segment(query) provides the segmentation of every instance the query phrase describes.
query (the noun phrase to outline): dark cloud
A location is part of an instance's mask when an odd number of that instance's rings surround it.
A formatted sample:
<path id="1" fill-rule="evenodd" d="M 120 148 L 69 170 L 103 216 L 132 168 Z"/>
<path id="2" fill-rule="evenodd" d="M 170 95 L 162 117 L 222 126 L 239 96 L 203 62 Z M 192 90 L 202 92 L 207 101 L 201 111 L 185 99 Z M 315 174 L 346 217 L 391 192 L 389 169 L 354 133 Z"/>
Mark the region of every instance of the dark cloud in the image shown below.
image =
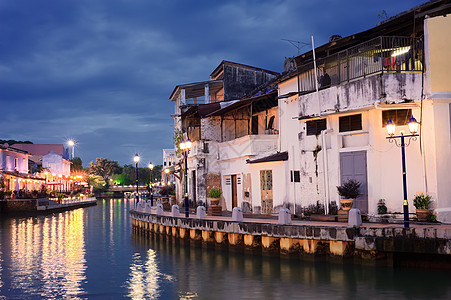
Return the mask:
<path id="1" fill-rule="evenodd" d="M 299 1 L 295 0 L 277 1 L 219 1 L 81 0 L 63 1 L 3 0 L 0 4 L 0 108 L 0 139 L 31 140 L 36 143 L 62 143 L 71 137 L 78 142 L 76 154 L 81 156 L 85 165 L 97 157 L 107 157 L 123 164 L 131 162 L 135 152 L 141 153 L 144 161 L 161 162 L 162 148 L 172 147 L 172 119 L 173 105 L 168 98 L 175 85 L 206 80 L 213 69 L 224 59 L 282 72 L 284 57 L 297 55 L 297 49 L 281 39 L 291 39 L 309 44 L 314 33 L 316 45 L 324 44 L 332 34 L 344 36 L 371 28 L 379 21 L 377 15 L 385 9 L 390 17 L 423 1 L 359 1 Z M 310 50 L 308 45 L 302 48 L 301 53 Z"/>

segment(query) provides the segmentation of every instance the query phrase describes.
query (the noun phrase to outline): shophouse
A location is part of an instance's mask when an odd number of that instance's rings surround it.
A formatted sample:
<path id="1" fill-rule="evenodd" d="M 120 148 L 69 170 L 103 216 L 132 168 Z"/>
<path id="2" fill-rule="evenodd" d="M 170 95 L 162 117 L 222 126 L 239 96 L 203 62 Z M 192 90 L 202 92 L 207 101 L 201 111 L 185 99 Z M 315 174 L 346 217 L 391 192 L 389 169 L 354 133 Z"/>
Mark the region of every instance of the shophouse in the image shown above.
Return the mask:
<path id="1" fill-rule="evenodd" d="M 237 151 L 245 150 L 249 145 L 249 137 L 252 124 L 251 120 L 254 115 L 254 130 L 258 130 L 258 111 L 254 114 L 249 112 L 252 103 L 257 99 L 246 100 L 245 98 L 258 88 L 277 78 L 278 73 L 233 62 L 223 61 L 210 75 L 210 80 L 176 86 L 170 97 L 175 104 L 174 124 L 175 132 L 175 137 L 178 142 L 189 138 L 193 144 L 189 152 L 187 162 L 188 194 L 190 200 L 202 204 L 206 204 L 208 189 L 214 187 L 222 187 L 224 192 L 223 207 L 230 210 L 233 204 L 237 205 L 238 195 L 234 201 L 226 195 L 236 194 L 223 185 L 232 181 L 232 174 L 226 178 L 221 177 L 221 173 L 225 166 L 225 160 L 221 160 L 221 156 L 227 159 L 227 154 L 223 151 L 225 143 L 235 141 L 243 146 L 237 146 Z M 180 163 L 174 168 L 184 175 L 183 156 L 179 149 L 175 149 Z M 182 199 L 184 187 L 181 181 L 177 181 L 178 202 Z M 235 177 L 236 183 L 241 185 L 241 177 Z M 239 154 L 238 158 L 249 157 L 244 154 Z M 272 98 L 277 94 L 273 91 Z M 259 152 L 267 150 L 262 148 Z M 230 160 L 234 159 L 229 155 Z M 273 124 L 277 123 L 273 119 Z"/>
<path id="2" fill-rule="evenodd" d="M 401 149 L 387 138 L 386 124 L 390 119 L 396 124 L 398 136 L 403 131 L 405 135 L 409 134 L 408 122 L 413 116 L 421 124 L 418 137 L 406 138 L 407 191 L 410 210 L 414 210 L 412 201 L 414 194 L 421 192 L 430 194 L 434 202 L 434 208 L 451 209 L 451 187 L 447 172 L 451 167 L 451 135 L 450 131 L 451 101 L 451 33 L 450 4 L 442 1 L 430 1 L 384 21 L 369 30 L 346 37 L 332 36 L 330 42 L 315 49 L 316 62 L 312 50 L 296 57 L 297 70 L 279 81 L 280 138 L 281 150 L 288 152 L 289 171 L 285 175 L 292 178 L 285 187 L 289 196 L 289 209 L 300 215 L 310 205 L 322 204 L 326 211 L 332 202 L 340 202 L 336 187 L 348 179 L 355 179 L 361 183 L 361 194 L 354 205 L 364 213 L 377 214 L 377 202 L 383 198 L 390 212 L 403 212 L 403 182 L 401 156 Z"/>

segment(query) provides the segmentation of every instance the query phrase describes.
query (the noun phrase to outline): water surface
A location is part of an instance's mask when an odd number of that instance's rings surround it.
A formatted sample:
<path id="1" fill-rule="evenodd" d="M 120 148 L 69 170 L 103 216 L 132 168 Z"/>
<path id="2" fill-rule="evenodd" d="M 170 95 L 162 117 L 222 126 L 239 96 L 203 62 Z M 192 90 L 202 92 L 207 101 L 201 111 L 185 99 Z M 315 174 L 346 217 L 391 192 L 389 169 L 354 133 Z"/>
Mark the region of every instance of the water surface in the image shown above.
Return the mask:
<path id="1" fill-rule="evenodd" d="M 129 200 L 116 199 L 112 200 L 100 200 L 96 206 L 45 216 L 22 218 L 2 218 L 0 228 L 0 299 L 118 299 L 122 298 L 143 299 L 281 299 L 285 298 L 300 299 L 451 299 L 451 272 L 427 270 L 403 269 L 336 264 L 320 262 L 272 258 L 191 247 L 164 239 L 133 235 L 128 211 L 130 204 Z"/>

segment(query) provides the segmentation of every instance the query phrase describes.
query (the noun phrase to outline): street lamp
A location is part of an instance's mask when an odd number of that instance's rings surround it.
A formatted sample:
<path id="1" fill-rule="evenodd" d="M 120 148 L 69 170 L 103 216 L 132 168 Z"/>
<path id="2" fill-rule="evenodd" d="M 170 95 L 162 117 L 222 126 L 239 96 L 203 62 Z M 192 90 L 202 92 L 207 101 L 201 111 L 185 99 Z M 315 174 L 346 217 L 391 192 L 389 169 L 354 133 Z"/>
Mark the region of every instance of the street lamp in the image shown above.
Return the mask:
<path id="1" fill-rule="evenodd" d="M 68 143 L 68 146 L 72 148 L 71 154 L 72 154 L 71 160 L 72 159 L 74 158 L 74 149 L 76 142 L 73 140 L 68 140 L 67 145 Z"/>
<path id="2" fill-rule="evenodd" d="M 139 155 L 137 154 L 135 154 L 134 158 L 136 173 L 136 194 L 137 192 L 135 203 L 139 202 L 139 198 L 138 183 L 138 163 L 140 159 Z"/>
<path id="3" fill-rule="evenodd" d="M 183 141 L 179 144 L 180 149 L 184 155 L 185 169 L 184 176 L 185 174 L 185 217 L 189 218 L 189 212 L 188 193 L 187 174 L 187 156 L 192 145 L 191 141 L 188 139 L 189 140 Z"/>
<path id="4" fill-rule="evenodd" d="M 387 132 L 389 136 L 386 137 L 389 141 L 391 143 L 395 142 L 396 146 L 401 148 L 402 162 L 403 186 L 404 202 L 403 200 L 404 223 L 404 228 L 409 228 L 409 215 L 407 195 L 407 183 L 406 174 L 405 151 L 405 147 L 410 145 L 411 140 L 415 141 L 419 135 L 417 134 L 419 126 L 419 124 L 416 119 L 412 116 L 409 120 L 408 124 L 411 135 L 404 135 L 404 131 L 400 131 L 400 135 L 395 136 L 395 125 L 390 117 L 386 125 Z M 405 143 L 405 138 L 409 138 L 407 143 Z M 401 139 L 398 145 L 397 138 Z"/>
<path id="5" fill-rule="evenodd" d="M 151 206 L 153 206 L 153 196 L 152 179 L 152 175 L 153 175 L 152 173 L 154 166 L 151 161 L 148 166 L 148 167 L 150 171 L 150 194 Z"/>

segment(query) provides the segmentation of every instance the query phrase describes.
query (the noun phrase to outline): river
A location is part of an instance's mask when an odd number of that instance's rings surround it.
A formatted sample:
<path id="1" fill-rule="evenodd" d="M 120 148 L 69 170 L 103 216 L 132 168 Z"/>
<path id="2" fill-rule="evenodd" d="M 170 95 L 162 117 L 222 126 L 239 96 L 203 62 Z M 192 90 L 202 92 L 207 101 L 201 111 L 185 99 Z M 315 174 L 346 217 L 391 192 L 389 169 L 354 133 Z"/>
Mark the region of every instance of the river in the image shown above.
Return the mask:
<path id="1" fill-rule="evenodd" d="M 12 218 L 2 216 L 0 231 L 0 299 L 118 299 L 122 298 L 145 299 L 328 299 L 451 299 L 451 273 L 444 271 L 374 267 L 313 261 L 281 259 L 184 246 L 164 239 L 142 237 L 133 234 L 128 211 L 132 200 L 98 200 L 99 205 L 45 216 Z"/>

